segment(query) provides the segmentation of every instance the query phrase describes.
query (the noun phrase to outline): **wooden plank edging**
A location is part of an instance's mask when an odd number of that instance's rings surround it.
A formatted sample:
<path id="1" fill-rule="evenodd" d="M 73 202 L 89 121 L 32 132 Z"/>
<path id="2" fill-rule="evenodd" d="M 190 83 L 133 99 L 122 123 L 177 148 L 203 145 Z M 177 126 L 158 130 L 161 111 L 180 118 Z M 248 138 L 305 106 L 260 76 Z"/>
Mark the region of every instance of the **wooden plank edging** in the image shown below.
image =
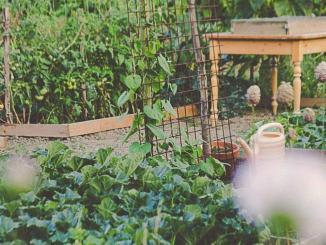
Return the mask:
<path id="1" fill-rule="evenodd" d="M 5 124 L 0 126 L 0 136 L 13 136 L 34 137 L 47 137 L 64 138 L 69 137 L 69 128 L 67 124 Z"/>
<path id="2" fill-rule="evenodd" d="M 316 106 L 321 107 L 325 107 L 326 105 L 326 98 L 301 98 L 301 106 L 304 107 L 312 107 Z"/>
<path id="3" fill-rule="evenodd" d="M 101 132 L 111 130 L 125 128 L 130 126 L 131 125 L 135 115 L 131 113 L 131 115 L 122 116 L 99 119 L 86 121 L 82 122 L 73 123 L 68 125 L 69 129 L 69 135 L 70 137 L 75 136 L 79 136 L 84 135 Z"/>
<path id="4" fill-rule="evenodd" d="M 129 114 L 131 115 L 120 116 L 100 119 L 90 120 L 82 122 L 73 123 L 69 124 L 4 124 L 0 126 L 0 136 L 10 136 L 35 137 L 58 138 L 65 138 L 90 134 L 106 131 L 117 129 L 126 128 L 131 126 L 135 114 Z M 197 109 L 195 105 L 186 105 L 174 110 L 178 112 L 178 118 L 182 119 L 182 118 L 199 115 Z M 177 119 L 177 116 L 171 116 L 172 121 L 173 120 Z M 166 120 L 170 120 L 167 117 Z"/>

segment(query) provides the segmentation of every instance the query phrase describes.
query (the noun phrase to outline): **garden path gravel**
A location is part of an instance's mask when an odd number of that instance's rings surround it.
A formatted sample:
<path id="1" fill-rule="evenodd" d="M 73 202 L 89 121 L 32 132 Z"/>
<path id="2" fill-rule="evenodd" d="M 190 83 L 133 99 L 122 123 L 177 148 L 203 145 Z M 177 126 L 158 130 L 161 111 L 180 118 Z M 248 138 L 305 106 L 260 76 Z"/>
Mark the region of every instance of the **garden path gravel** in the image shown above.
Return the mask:
<path id="1" fill-rule="evenodd" d="M 137 141 L 138 138 L 137 134 L 131 138 L 128 143 L 124 143 L 123 139 L 128 130 L 126 129 L 121 129 L 117 130 L 113 130 L 84 136 L 73 137 L 65 139 L 53 139 L 37 137 L 33 138 L 27 137 L 10 137 L 8 140 L 8 145 L 6 149 L 1 152 L 5 153 L 21 155 L 30 155 L 36 148 L 43 148 L 53 141 L 58 140 L 69 146 L 76 154 L 83 155 L 87 155 L 101 148 L 112 147 L 116 153 L 121 154 L 126 153 L 131 142 Z M 247 114 L 243 116 L 237 117 L 230 119 L 231 125 L 231 131 L 233 135 L 238 135 L 247 130 L 254 121 L 257 121 L 267 118 L 271 118 L 271 114 L 264 112 L 258 112 L 254 120 L 251 114 Z M 200 130 L 200 125 L 196 125 L 191 129 Z M 194 138 L 194 134 L 190 134 L 189 138 Z M 181 127 L 186 125 L 183 121 L 182 123 Z M 219 135 L 221 135 L 221 131 L 218 131 Z M 197 133 L 196 137 L 201 136 Z"/>

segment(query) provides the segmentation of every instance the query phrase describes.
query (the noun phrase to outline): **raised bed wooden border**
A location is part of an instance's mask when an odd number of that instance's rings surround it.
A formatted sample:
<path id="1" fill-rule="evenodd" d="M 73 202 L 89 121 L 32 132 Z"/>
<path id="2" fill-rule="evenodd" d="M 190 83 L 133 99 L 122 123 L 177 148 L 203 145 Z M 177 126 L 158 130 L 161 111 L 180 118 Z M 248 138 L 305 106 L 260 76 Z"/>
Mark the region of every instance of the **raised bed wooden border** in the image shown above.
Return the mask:
<path id="1" fill-rule="evenodd" d="M 129 115 L 106 118 L 74 123 L 66 124 L 4 124 L 0 126 L 0 136 L 35 137 L 58 138 L 67 138 L 75 136 L 79 136 L 107 131 L 117 129 L 125 128 L 130 127 L 135 115 L 131 114 Z M 197 107 L 194 105 L 188 105 L 176 108 L 175 109 L 179 119 L 198 115 Z M 178 117 L 172 115 L 171 119 L 174 120 Z"/>
<path id="2" fill-rule="evenodd" d="M 326 98 L 301 98 L 301 106 L 304 107 L 312 107 L 316 106 L 319 107 L 326 107 Z"/>

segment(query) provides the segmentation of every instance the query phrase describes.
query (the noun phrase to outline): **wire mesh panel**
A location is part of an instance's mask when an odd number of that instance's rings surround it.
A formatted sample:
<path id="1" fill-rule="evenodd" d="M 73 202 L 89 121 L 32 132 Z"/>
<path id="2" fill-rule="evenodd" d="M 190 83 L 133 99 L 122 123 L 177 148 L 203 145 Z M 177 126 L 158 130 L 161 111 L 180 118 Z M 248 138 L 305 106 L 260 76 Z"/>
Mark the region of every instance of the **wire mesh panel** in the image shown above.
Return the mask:
<path id="1" fill-rule="evenodd" d="M 210 42 L 206 40 L 204 34 L 216 31 L 221 23 L 217 17 L 217 5 L 198 5 L 191 0 L 187 1 L 177 0 L 170 1 L 162 0 L 144 0 L 138 1 L 126 0 L 129 24 L 130 42 L 132 49 L 134 76 L 127 81 L 135 85 L 135 89 L 129 91 L 129 95 L 138 109 L 137 115 L 131 131 L 139 130 L 139 138 L 141 142 L 152 142 L 152 154 L 161 154 L 168 156 L 170 152 L 170 144 L 185 147 L 189 144 L 202 145 L 204 155 L 227 153 L 232 144 L 233 136 L 231 131 L 227 108 L 219 106 L 227 98 L 217 99 L 217 92 L 220 84 L 218 65 L 220 57 L 214 57 L 214 49 L 221 49 L 219 42 Z M 233 158 L 232 153 L 229 157 Z"/>

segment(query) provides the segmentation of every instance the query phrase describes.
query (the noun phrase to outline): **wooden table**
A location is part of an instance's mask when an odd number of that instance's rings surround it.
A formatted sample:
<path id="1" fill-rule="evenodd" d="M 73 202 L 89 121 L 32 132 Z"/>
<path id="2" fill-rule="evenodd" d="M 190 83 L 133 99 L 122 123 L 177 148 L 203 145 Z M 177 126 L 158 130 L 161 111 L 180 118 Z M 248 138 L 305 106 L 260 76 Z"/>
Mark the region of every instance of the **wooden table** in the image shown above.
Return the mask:
<path id="1" fill-rule="evenodd" d="M 326 52 L 326 32 L 321 33 L 293 35 L 248 35 L 228 33 L 221 33 L 205 34 L 205 39 L 209 41 L 211 66 L 211 84 L 212 88 L 211 123 L 216 124 L 214 118 L 217 118 L 218 108 L 218 92 L 219 80 L 218 75 L 219 58 L 220 54 L 245 55 L 268 55 L 272 56 L 289 55 L 292 57 L 294 78 L 293 77 L 294 99 L 294 113 L 300 113 L 301 83 L 301 63 L 304 55 L 307 54 Z M 276 59 L 273 60 L 271 70 L 272 74 L 271 78 L 272 96 L 272 106 L 273 114 L 277 114 L 277 106 L 278 106 L 276 98 L 277 86 L 277 68 Z"/>

